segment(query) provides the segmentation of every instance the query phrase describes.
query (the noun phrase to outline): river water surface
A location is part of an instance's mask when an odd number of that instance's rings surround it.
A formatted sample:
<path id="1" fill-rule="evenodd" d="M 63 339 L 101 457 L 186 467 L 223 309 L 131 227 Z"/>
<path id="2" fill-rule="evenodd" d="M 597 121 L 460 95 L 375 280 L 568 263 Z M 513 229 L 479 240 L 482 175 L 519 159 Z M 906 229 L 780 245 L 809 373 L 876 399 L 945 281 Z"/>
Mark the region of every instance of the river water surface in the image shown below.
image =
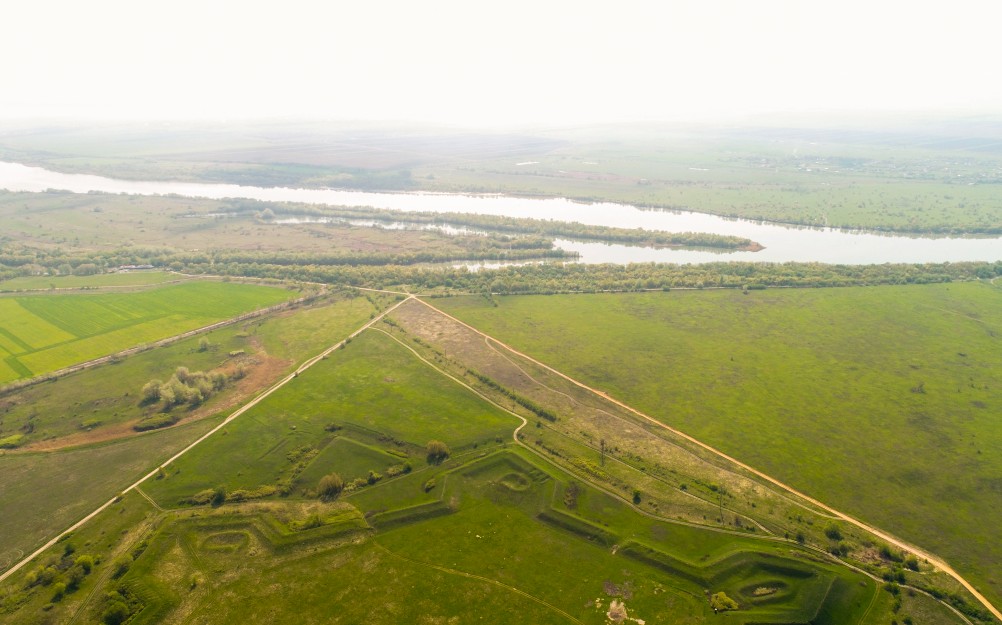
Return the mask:
<path id="1" fill-rule="evenodd" d="M 615 244 L 559 240 L 559 248 L 580 253 L 582 262 L 650 262 L 699 263 L 725 260 L 783 262 L 790 261 L 856 264 L 992 261 L 1002 260 L 1002 238 L 916 237 L 805 227 L 725 218 L 699 213 L 680 211 L 643 210 L 634 206 L 611 203 L 582 203 L 560 198 L 542 199 L 504 196 L 431 193 L 380 193 L 325 189 L 270 188 L 224 184 L 117 180 L 93 175 L 58 173 L 41 168 L 0 161 L 0 187 L 12 191 L 40 192 L 51 188 L 79 193 L 96 192 L 148 195 L 175 195 L 215 199 L 234 198 L 338 206 L 361 206 L 417 212 L 469 213 L 579 222 L 584 224 L 676 232 L 704 232 L 745 237 L 766 246 L 759 252 L 727 252 L 698 250 L 656 249 Z"/>

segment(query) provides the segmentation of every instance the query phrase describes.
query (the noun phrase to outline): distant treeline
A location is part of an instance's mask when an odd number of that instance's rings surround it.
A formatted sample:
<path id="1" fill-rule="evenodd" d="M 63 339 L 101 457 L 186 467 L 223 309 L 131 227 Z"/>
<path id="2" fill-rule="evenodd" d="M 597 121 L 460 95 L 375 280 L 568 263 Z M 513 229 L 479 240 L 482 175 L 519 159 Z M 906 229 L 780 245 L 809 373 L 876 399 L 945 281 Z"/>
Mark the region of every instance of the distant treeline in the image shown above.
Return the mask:
<path id="1" fill-rule="evenodd" d="M 306 253 L 258 252 L 194 252 L 174 253 L 168 250 L 131 248 L 122 251 L 89 253 L 0 247 L 0 278 L 69 272 L 82 265 L 92 265 L 100 269 L 126 264 L 151 264 L 158 268 L 213 275 L 257 277 L 378 288 L 405 286 L 422 291 L 492 293 L 497 294 L 656 290 L 676 288 L 719 288 L 816 287 L 931 283 L 1002 277 L 1002 263 L 968 262 L 916 264 L 834 265 L 815 263 L 767 263 L 725 262 L 685 265 L 647 263 L 622 265 L 596 265 L 547 263 L 471 271 L 463 267 L 422 266 L 400 262 L 434 262 L 442 259 L 433 253 L 319 255 Z M 562 253 L 553 249 L 554 257 Z M 505 254 L 518 254 L 519 249 Z"/>
<path id="2" fill-rule="evenodd" d="M 234 212 L 253 212 L 265 218 L 275 215 L 293 215 L 345 219 L 361 219 L 424 225 L 461 226 L 491 231 L 524 235 L 531 234 L 574 239 L 594 240 L 646 247 L 706 247 L 726 249 L 757 250 L 762 249 L 761 245 L 747 238 L 719 234 L 690 232 L 678 233 L 621 228 L 557 221 L 476 214 L 401 211 L 360 206 L 354 207 L 320 207 L 297 204 L 251 202 L 233 202 Z"/>

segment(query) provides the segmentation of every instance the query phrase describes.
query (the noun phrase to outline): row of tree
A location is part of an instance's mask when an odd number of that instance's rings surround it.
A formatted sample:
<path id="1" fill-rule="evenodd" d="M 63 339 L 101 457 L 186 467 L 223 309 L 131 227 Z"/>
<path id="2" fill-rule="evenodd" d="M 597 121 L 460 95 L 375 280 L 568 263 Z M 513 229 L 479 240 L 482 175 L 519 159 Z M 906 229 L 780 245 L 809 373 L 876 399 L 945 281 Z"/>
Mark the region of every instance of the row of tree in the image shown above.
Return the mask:
<path id="1" fill-rule="evenodd" d="M 474 228 L 494 233 L 547 236 L 584 240 L 594 240 L 652 247 L 709 247 L 727 249 L 761 249 L 758 244 L 747 238 L 709 233 L 689 232 L 680 233 L 621 228 L 561 221 L 477 214 L 426 212 L 411 212 L 362 206 L 348 207 L 322 207 L 300 204 L 268 203 L 263 211 L 261 202 L 234 202 L 233 207 L 236 213 L 248 213 L 252 211 L 264 221 L 269 221 L 279 215 L 309 216 L 345 220 L 374 220 L 378 222 L 413 224 L 419 226 L 457 226 Z"/>

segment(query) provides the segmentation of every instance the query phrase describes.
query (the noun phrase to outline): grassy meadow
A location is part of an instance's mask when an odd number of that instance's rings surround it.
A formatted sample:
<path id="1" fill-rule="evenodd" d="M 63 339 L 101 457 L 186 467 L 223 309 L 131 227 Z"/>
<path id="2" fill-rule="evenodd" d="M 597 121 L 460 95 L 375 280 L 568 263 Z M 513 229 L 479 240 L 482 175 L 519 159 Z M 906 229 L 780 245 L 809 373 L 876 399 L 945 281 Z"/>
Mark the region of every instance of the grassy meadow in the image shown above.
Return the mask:
<path id="1" fill-rule="evenodd" d="M 436 300 L 436 305 L 509 344 L 835 506 L 943 556 L 995 601 L 1002 596 L 997 564 L 1001 556 L 996 524 L 986 523 L 1002 503 L 997 477 L 1002 473 L 1002 430 L 998 426 L 998 410 L 1002 403 L 1002 291 L 985 284 L 952 284 L 931 286 L 809 290 L 734 291 L 496 298 L 496 309 L 481 298 Z"/>
<path id="2" fill-rule="evenodd" d="M 518 421 L 446 378 L 381 332 L 369 331 L 315 366 L 141 487 L 165 510 L 155 510 L 132 493 L 68 540 L 78 554 L 102 554 L 90 574 L 55 598 L 44 580 L 47 563 L 56 573 L 73 560 L 61 543 L 0 589 L 0 609 L 9 623 L 32 623 L 43 613 L 57 620 L 105 621 L 117 601 L 131 615 L 128 623 L 298 623 L 319 620 L 338 623 L 460 622 L 601 624 L 636 619 L 652 622 L 702 623 L 719 618 L 735 623 L 883 624 L 890 620 L 895 599 L 873 580 L 792 543 L 671 523 L 640 514 L 627 502 L 586 484 L 526 449 L 513 445 L 510 435 Z M 335 502 L 312 499 L 303 480 L 337 468 L 352 476 L 369 465 L 407 458 L 413 470 L 347 488 Z M 255 502 L 236 500 L 232 495 L 291 478 L 295 488 L 285 497 L 270 494 Z M 426 462 L 422 443 L 433 436 L 448 441 L 454 453 L 442 464 Z M 185 493 L 222 486 L 226 503 L 193 506 L 180 500 Z M 958 623 L 954 616 L 914 600 L 903 614 L 932 614 L 927 623 Z M 708 596 L 724 592 L 739 609 L 716 617 Z M 124 515 L 132 520 L 131 531 L 121 526 Z"/>
<path id="3" fill-rule="evenodd" d="M 138 345 L 155 341 L 293 298 L 291 292 L 279 288 L 233 283 L 189 282 L 136 292 L 65 295 L 31 295 L 0 298 L 0 355 L 6 368 L 0 371 L 0 384 L 51 372 L 70 365 L 107 355 Z"/>

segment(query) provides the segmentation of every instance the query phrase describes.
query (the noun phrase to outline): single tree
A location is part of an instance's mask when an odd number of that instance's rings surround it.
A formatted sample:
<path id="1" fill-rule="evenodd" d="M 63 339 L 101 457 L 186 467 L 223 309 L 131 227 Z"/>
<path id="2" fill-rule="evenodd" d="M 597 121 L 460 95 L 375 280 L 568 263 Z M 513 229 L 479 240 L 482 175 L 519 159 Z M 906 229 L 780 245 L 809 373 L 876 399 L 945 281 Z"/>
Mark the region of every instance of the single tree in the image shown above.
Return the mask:
<path id="1" fill-rule="evenodd" d="M 430 440 L 427 444 L 426 449 L 427 455 L 427 459 L 430 464 L 438 464 L 445 460 L 451 453 L 450 449 L 444 442 L 436 440 Z"/>
<path id="2" fill-rule="evenodd" d="M 329 501 L 335 499 L 342 491 L 344 487 L 344 480 L 338 473 L 332 473 L 322 477 L 319 482 L 318 487 L 318 496 L 324 501 Z"/>

